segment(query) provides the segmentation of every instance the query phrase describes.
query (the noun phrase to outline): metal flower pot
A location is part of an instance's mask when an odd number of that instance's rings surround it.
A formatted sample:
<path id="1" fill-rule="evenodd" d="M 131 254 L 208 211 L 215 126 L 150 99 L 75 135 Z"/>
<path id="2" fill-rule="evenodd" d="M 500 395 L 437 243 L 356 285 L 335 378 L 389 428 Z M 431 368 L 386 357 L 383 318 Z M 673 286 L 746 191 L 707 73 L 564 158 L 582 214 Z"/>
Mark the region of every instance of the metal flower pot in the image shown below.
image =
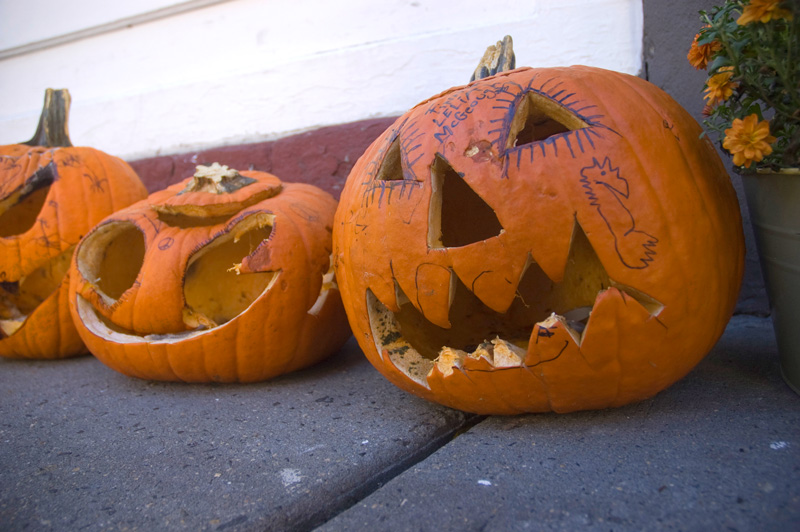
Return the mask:
<path id="1" fill-rule="evenodd" d="M 776 336 L 783 378 L 794 391 L 800 394 L 800 169 L 795 168 L 776 172 L 760 170 L 756 173 L 742 174 L 748 207 L 754 229 L 758 251 L 770 303 L 771 315 Z"/>

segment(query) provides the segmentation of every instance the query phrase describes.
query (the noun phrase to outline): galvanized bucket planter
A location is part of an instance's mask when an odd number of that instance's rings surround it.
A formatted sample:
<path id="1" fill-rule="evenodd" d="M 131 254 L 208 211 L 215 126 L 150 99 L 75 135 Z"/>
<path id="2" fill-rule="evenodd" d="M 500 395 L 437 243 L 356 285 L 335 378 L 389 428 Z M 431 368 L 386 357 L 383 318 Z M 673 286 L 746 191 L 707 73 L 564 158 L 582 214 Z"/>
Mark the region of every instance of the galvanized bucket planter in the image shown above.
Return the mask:
<path id="1" fill-rule="evenodd" d="M 755 234 L 757 247 L 767 289 L 784 380 L 796 392 L 800 395 L 800 169 L 794 168 L 775 172 L 762 170 L 742 175 L 748 205 Z"/>

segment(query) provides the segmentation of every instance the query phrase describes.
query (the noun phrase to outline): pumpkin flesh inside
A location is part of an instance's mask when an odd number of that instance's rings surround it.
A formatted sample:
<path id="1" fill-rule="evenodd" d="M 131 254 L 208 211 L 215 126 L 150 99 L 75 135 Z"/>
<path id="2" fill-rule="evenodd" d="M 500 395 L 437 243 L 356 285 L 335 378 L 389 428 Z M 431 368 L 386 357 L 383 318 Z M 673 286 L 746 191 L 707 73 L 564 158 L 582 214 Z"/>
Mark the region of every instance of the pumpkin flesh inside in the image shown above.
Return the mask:
<path id="1" fill-rule="evenodd" d="M 212 328 L 227 322 L 243 312 L 269 287 L 278 273 L 273 271 L 240 274 L 241 260 L 255 251 L 258 246 L 269 238 L 272 228 L 270 224 L 249 229 L 242 234 L 228 235 L 216 239 L 191 258 L 184 279 L 184 294 L 186 305 L 184 312 L 184 321 L 188 326 Z"/>
<path id="2" fill-rule="evenodd" d="M 595 298 L 612 286 L 628 295 L 656 316 L 664 306 L 641 292 L 612 281 L 603 267 L 583 230 L 576 222 L 564 277 L 561 282 L 553 282 L 530 257 L 517 286 L 516 297 L 506 312 L 500 313 L 486 307 L 452 271 L 449 316 L 451 328 L 443 328 L 429 321 L 409 300 L 397 284 L 396 288 L 399 311 L 393 312 L 368 290 L 367 305 L 372 333 L 378 352 L 389 358 L 396 368 L 418 383 L 427 387 L 427 379 L 435 365 L 446 376 L 461 365 L 466 357 L 483 358 L 495 368 L 524 366 L 527 349 L 537 324 L 547 328 L 559 320 L 579 346 L 588 324 Z"/>

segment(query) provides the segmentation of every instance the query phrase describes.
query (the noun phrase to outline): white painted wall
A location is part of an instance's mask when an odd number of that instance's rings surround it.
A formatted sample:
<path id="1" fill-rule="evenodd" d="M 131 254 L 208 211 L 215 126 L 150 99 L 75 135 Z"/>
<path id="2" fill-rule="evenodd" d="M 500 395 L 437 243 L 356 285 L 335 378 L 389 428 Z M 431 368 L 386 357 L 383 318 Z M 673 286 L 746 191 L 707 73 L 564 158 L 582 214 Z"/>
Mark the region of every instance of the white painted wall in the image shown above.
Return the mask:
<path id="1" fill-rule="evenodd" d="M 637 74 L 642 64 L 642 0 L 384 0 L 192 0 L 139 0 L 130 3 L 105 0 L 0 0 L 0 145 L 28 139 L 35 129 L 45 88 L 68 88 L 74 98 L 69 129 L 75 145 L 90 145 L 129 160 L 220 145 L 266 140 L 309 129 L 373 117 L 398 115 L 416 103 L 447 88 L 466 82 L 486 47 L 509 33 L 513 37 L 518 66 L 586 64 Z"/>

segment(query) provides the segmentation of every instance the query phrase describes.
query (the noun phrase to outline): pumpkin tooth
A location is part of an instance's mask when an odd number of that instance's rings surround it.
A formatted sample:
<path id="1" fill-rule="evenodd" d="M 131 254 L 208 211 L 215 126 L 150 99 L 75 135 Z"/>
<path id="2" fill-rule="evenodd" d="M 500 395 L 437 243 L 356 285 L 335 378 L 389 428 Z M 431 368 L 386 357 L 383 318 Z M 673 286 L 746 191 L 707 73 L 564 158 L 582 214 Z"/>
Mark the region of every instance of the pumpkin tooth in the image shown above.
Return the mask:
<path id="1" fill-rule="evenodd" d="M 478 262 L 471 258 L 473 251 L 464 252 L 451 250 L 449 254 L 453 261 L 453 270 L 464 285 L 487 307 L 498 313 L 505 313 L 511 306 L 519 294 L 519 286 L 532 261 L 530 254 L 516 255 L 503 245 L 502 236 L 495 241 L 483 243 L 482 254 L 487 260 Z"/>
<path id="2" fill-rule="evenodd" d="M 428 321 L 442 328 L 450 328 L 449 312 L 454 298 L 455 288 L 455 280 L 451 269 L 430 263 L 425 263 L 418 266 L 415 278 L 416 284 L 416 307 Z"/>
<path id="3" fill-rule="evenodd" d="M 7 337 L 9 337 L 16 333 L 22 326 L 27 318 L 27 316 L 22 316 L 21 318 L 13 319 L 0 319 L 0 331 Z"/>
<path id="4" fill-rule="evenodd" d="M 540 327 L 548 330 L 553 328 L 560 324 L 563 328 L 570 336 L 575 343 L 580 346 L 582 339 L 582 334 L 571 326 L 569 321 L 564 316 L 553 313 L 546 319 L 538 324 Z"/>
<path id="5" fill-rule="evenodd" d="M 440 351 L 435 363 L 440 372 L 446 377 L 452 374 L 453 368 L 475 369 L 475 364 L 469 360 L 485 360 L 492 368 L 503 368 L 518 367 L 522 365 L 524 360 L 525 350 L 496 336 L 492 341 L 484 341 L 471 351 L 466 351 L 445 346 Z"/>
<path id="6" fill-rule="evenodd" d="M 523 366 L 526 350 L 525 350 L 498 337 L 492 340 L 493 364 L 496 368 L 515 367 Z"/>
<path id="7" fill-rule="evenodd" d="M 477 359 L 484 358 L 489 364 L 494 365 L 494 355 L 493 346 L 491 342 L 483 342 L 477 346 L 475 350 L 468 354 L 470 358 Z"/>
<path id="8" fill-rule="evenodd" d="M 464 359 L 470 355 L 465 351 L 444 346 L 434 362 L 437 369 L 441 372 L 444 377 L 450 376 L 456 368 L 459 369 L 462 367 Z"/>

